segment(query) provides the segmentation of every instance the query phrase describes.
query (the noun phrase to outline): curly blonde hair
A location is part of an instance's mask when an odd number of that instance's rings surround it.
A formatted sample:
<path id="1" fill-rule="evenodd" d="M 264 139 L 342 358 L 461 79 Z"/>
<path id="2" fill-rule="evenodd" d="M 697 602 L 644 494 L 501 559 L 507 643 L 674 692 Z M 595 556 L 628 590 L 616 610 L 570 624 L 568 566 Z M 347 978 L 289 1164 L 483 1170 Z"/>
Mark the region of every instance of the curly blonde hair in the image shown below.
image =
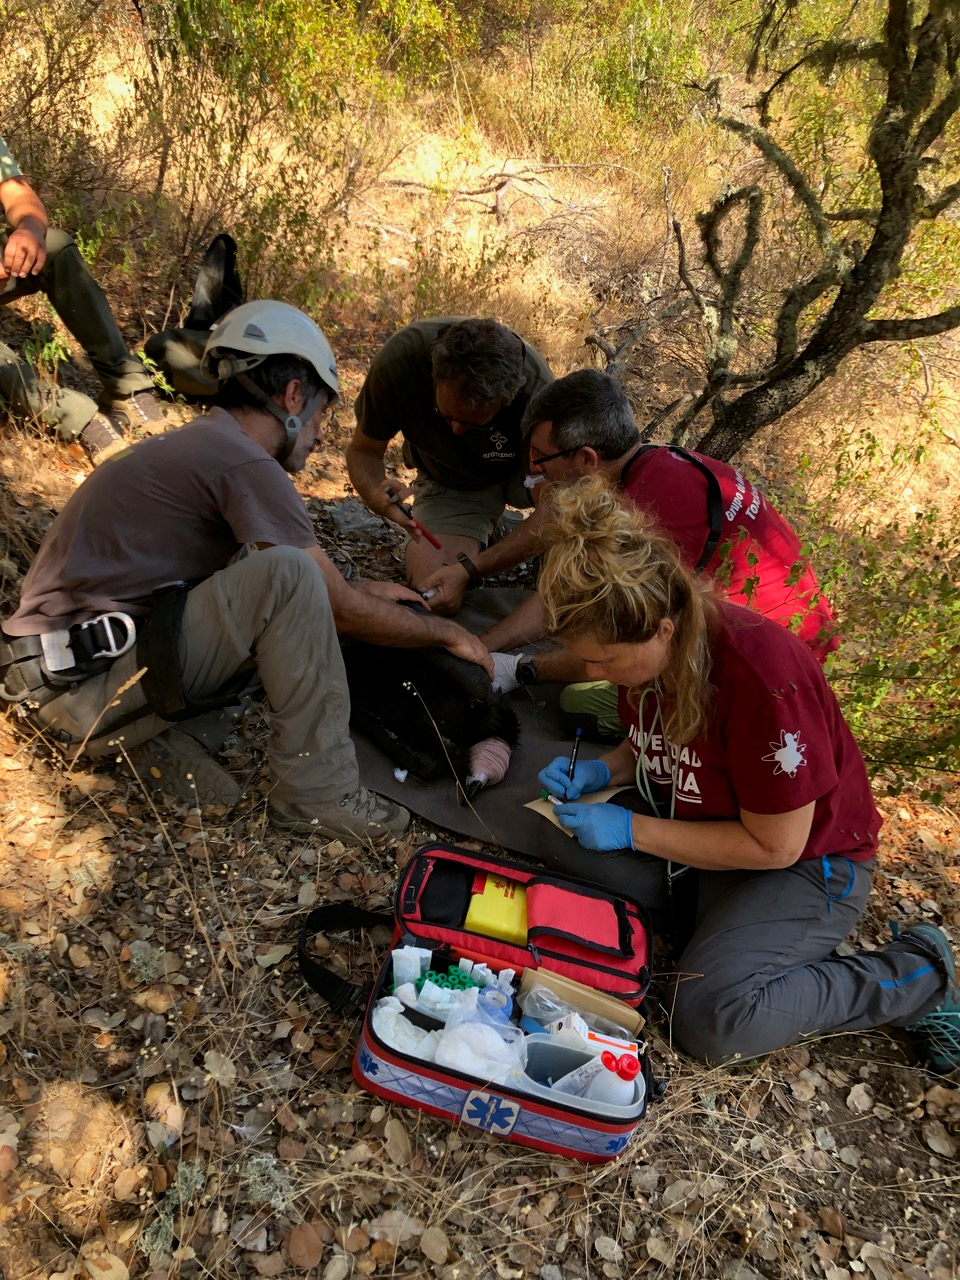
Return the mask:
<path id="1" fill-rule="evenodd" d="M 547 545 L 538 586 L 549 631 L 565 641 L 594 636 L 602 645 L 646 643 L 656 635 L 664 618 L 675 625 L 662 682 L 672 707 L 664 729 L 672 742 L 678 746 L 690 741 L 707 724 L 711 704 L 709 631 L 714 605 L 710 591 L 685 568 L 674 542 L 659 534 L 645 513 L 625 503 L 607 479 L 600 475 L 555 488 L 553 519 L 542 529 L 542 541 Z M 641 689 L 630 689 L 631 700 L 636 703 Z"/>

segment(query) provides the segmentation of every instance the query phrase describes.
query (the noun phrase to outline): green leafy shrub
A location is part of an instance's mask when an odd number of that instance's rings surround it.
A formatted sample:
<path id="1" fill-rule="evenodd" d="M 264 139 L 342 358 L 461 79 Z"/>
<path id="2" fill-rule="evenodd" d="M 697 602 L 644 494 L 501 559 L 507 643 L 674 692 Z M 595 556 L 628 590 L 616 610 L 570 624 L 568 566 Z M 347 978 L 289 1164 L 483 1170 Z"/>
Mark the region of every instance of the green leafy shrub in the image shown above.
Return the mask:
<path id="1" fill-rule="evenodd" d="M 872 772 L 881 775 L 893 795 L 908 782 L 918 781 L 922 798 L 941 798 L 944 776 L 960 777 L 960 727 L 955 710 L 960 704 L 960 540 L 960 514 L 951 508 L 910 510 L 896 497 L 926 458 L 931 442 L 939 436 L 937 422 L 928 420 L 891 445 L 878 432 L 858 422 L 822 436 L 800 462 L 798 487 L 781 507 L 808 537 L 809 553 L 840 622 L 844 642 L 828 666 L 829 677 Z"/>
<path id="2" fill-rule="evenodd" d="M 642 119 L 649 107 L 683 109 L 689 105 L 690 91 L 685 84 L 701 75 L 703 63 L 697 17 L 692 4 L 683 12 L 661 0 L 632 0 L 620 9 L 613 29 L 601 42 L 590 60 L 590 75 L 605 102 L 614 109 L 622 110 L 629 120 Z"/>

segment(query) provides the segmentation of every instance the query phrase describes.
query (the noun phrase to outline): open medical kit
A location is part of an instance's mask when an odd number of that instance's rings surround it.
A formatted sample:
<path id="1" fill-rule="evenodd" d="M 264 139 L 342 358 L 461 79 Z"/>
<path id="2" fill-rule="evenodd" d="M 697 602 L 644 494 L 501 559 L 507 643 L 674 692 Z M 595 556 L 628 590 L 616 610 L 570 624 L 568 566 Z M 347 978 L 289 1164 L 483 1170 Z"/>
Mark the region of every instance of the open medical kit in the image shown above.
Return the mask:
<path id="1" fill-rule="evenodd" d="M 639 1010 L 650 982 L 651 936 L 647 914 L 639 904 L 563 875 L 444 845 L 422 846 L 402 871 L 392 919 L 343 904 L 317 908 L 304 923 L 298 947 L 302 975 L 336 1012 L 364 1011 L 352 1069 L 359 1084 L 377 1096 L 529 1146 L 592 1163 L 615 1159 L 623 1150 L 659 1089 L 651 1074 Z M 372 988 L 364 990 L 325 967 L 308 953 L 312 934 L 364 929 L 379 924 L 393 926 L 391 950 Z"/>

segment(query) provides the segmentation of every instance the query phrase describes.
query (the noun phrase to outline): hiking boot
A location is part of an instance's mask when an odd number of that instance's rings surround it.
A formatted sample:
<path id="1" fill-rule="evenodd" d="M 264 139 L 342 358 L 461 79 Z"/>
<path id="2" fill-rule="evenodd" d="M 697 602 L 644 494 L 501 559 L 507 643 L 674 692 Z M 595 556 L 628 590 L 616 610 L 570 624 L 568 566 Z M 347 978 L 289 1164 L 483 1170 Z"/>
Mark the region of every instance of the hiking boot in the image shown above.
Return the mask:
<path id="1" fill-rule="evenodd" d="M 377 842 L 389 836 L 400 837 L 410 823 L 410 815 L 407 810 L 360 786 L 358 790 L 345 796 L 341 800 L 310 806 L 309 810 L 294 806 L 289 810 L 282 810 L 272 805 L 268 809 L 271 824 L 280 830 L 296 834 L 315 835 L 330 839 L 343 838 L 369 843 Z"/>
<path id="2" fill-rule="evenodd" d="M 166 430 L 168 424 L 159 402 L 151 391 L 143 390 L 124 397 L 105 395 L 101 400 L 100 409 L 120 431 L 128 433 L 135 429 L 145 430 L 149 433 L 160 433 Z"/>
<path id="3" fill-rule="evenodd" d="M 128 442 L 123 435 L 106 415 L 98 411 L 88 423 L 79 436 L 79 440 L 94 466 L 98 466 L 112 456 L 128 447 Z"/>
<path id="4" fill-rule="evenodd" d="M 212 756 L 238 744 L 238 726 L 243 716 L 249 708 L 250 698 L 245 698 L 229 706 L 211 710 L 189 720 L 181 720 L 178 726 L 179 730 L 193 738 Z"/>
<path id="5" fill-rule="evenodd" d="M 214 760 L 192 736 L 177 729 L 169 729 L 128 752 L 130 765 L 139 781 L 150 790 L 185 802 L 194 806 L 211 805 L 233 806 L 241 799 L 241 790 L 236 780 Z"/>
<path id="6" fill-rule="evenodd" d="M 948 1073 L 960 1067 L 960 990 L 957 985 L 955 961 L 949 940 L 939 928 L 931 924 L 924 923 L 905 928 L 899 935 L 902 941 L 912 940 L 922 952 L 932 958 L 947 978 L 947 992 L 940 1006 L 903 1028 L 918 1038 L 922 1052 L 932 1070 L 941 1074 Z"/>

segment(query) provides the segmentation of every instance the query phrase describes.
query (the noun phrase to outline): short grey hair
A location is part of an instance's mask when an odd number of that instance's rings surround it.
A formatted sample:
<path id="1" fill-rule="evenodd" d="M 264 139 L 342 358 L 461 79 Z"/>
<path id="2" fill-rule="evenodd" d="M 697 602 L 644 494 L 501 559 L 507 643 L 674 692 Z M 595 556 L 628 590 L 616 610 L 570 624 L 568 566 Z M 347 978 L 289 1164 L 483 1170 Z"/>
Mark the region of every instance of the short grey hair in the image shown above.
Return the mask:
<path id="1" fill-rule="evenodd" d="M 551 425 L 550 439 L 557 451 L 570 451 L 587 446 L 593 447 L 604 461 L 616 460 L 640 442 L 640 437 L 631 406 L 621 385 L 614 377 L 594 369 L 580 369 L 555 381 L 538 392 L 529 403 L 522 424 L 524 437 L 528 442 L 531 431 L 541 422 L 549 421 Z"/>
<path id="2" fill-rule="evenodd" d="M 512 403 L 524 383 L 524 345 L 521 339 L 507 327 L 491 319 L 465 319 L 448 326 L 440 335 L 431 353 L 434 384 L 449 383 L 456 387 L 457 394 L 471 410 Z"/>

